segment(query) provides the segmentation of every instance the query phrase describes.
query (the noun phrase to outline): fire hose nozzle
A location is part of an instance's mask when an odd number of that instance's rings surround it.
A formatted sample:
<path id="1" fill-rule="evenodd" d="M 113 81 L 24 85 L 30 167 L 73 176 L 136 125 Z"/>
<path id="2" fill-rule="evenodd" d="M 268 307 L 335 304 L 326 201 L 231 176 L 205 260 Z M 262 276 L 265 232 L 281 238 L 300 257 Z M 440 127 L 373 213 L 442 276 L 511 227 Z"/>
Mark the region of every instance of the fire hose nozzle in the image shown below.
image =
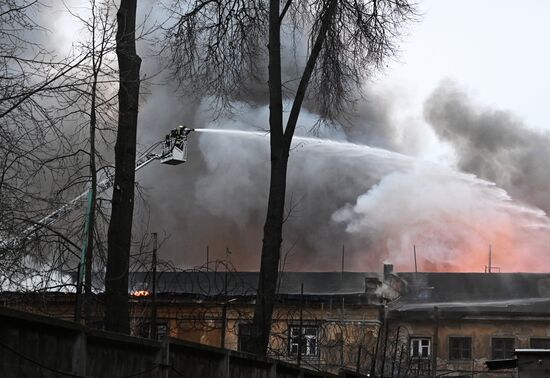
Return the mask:
<path id="1" fill-rule="evenodd" d="M 191 132 L 196 130 L 195 129 L 180 125 L 179 127 L 178 125 L 179 132 L 186 136 Z"/>

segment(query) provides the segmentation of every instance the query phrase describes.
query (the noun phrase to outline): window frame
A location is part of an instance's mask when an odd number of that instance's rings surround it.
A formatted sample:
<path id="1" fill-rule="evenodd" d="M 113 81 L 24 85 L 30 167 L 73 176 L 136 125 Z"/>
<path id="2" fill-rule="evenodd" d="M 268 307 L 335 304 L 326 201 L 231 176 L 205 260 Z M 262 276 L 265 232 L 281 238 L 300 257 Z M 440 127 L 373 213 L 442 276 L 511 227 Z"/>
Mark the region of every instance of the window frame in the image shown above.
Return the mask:
<path id="1" fill-rule="evenodd" d="M 460 336 L 456 335 L 458 336 L 449 336 L 448 339 L 448 353 L 449 361 L 471 361 L 473 358 L 473 337 L 471 336 Z M 460 355 L 459 357 L 453 357 L 452 352 L 453 347 L 451 344 L 453 340 L 458 340 L 456 339 L 468 340 L 469 342 L 469 357 L 464 357 L 463 354 L 464 348 L 462 345 L 459 347 Z"/>
<path id="2" fill-rule="evenodd" d="M 432 353 L 432 339 L 430 336 L 426 336 L 414 335 L 409 337 L 409 344 L 410 352 L 409 354 L 412 359 L 428 359 L 431 357 Z M 419 356 L 414 356 L 413 353 L 414 353 L 413 342 L 417 340 L 421 343 L 424 339 L 428 341 L 428 352 L 426 356 L 422 355 L 422 353 L 421 352 Z M 420 344 L 418 350 L 421 351 L 423 346 Z"/>
<path id="3" fill-rule="evenodd" d="M 319 356 L 319 326 L 314 324 L 305 324 L 301 326 L 304 336 L 304 344 L 305 352 L 301 352 L 301 358 L 314 358 Z M 287 332 L 288 338 L 287 352 L 289 357 L 297 357 L 299 349 L 299 342 L 293 342 L 293 340 L 299 339 L 300 335 L 294 335 L 293 329 L 300 329 L 300 324 L 289 324 Z M 315 335 L 306 335 L 306 329 L 315 329 Z M 314 353 L 308 352 L 311 347 L 309 340 L 314 340 Z M 297 347 L 296 348 L 296 352 L 292 352 L 293 346 Z"/>
<path id="4" fill-rule="evenodd" d="M 494 336 L 492 337 L 491 338 L 491 358 L 494 359 L 509 359 L 513 358 L 516 345 L 516 338 L 513 336 Z M 497 357 L 495 353 L 495 340 L 512 340 L 512 347 L 511 354 L 507 358 L 506 353 L 506 349 L 504 348 L 502 349 L 502 353 L 503 353 L 502 357 Z"/>

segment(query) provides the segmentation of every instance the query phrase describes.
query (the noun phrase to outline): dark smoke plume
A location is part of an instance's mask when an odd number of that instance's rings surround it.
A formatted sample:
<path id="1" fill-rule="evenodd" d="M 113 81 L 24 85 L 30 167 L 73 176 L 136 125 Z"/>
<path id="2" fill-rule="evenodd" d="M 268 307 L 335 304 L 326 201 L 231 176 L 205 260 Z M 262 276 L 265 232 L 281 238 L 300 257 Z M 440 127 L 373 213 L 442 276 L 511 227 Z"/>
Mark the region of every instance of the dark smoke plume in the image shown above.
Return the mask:
<path id="1" fill-rule="evenodd" d="M 550 160 L 550 135 L 546 132 L 530 129 L 516 116 L 509 111 L 492 109 L 475 104 L 464 91 L 451 82 L 445 80 L 425 102 L 424 113 L 426 119 L 441 139 L 449 143 L 454 147 L 458 160 L 458 166 L 461 170 L 475 174 L 485 179 L 492 181 L 509 192 L 513 197 L 550 212 L 550 176 L 547 171 Z"/>

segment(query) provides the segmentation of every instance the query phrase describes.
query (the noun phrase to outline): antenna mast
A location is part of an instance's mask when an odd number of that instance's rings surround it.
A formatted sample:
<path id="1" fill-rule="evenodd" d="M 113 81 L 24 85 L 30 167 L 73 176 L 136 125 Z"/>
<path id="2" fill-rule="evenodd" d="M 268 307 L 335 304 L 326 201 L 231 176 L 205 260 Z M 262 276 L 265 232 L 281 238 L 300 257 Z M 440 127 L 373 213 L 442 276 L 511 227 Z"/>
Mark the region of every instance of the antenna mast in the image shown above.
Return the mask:
<path id="1" fill-rule="evenodd" d="M 414 244 L 413 246 L 414 258 L 415 271 L 415 275 L 417 272 L 418 274 L 417 263 L 416 248 Z"/>
<path id="2" fill-rule="evenodd" d="M 492 255 L 491 257 L 492 252 L 491 249 L 491 244 L 489 244 L 489 273 L 493 273 L 493 267 L 491 259 Z"/>

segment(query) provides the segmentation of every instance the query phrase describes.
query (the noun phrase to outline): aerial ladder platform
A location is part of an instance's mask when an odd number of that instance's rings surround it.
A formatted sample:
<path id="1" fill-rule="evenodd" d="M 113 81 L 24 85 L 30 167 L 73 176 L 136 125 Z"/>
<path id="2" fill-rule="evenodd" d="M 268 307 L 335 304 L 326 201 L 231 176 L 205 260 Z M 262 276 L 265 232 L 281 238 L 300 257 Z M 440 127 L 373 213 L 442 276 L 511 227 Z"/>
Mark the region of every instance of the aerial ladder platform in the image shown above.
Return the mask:
<path id="1" fill-rule="evenodd" d="M 155 144 L 137 159 L 135 170 L 136 172 L 145 167 L 155 160 L 160 160 L 161 164 L 178 165 L 187 162 L 187 154 L 188 134 L 195 130 L 181 125 L 171 130 L 166 136 L 164 140 Z M 0 239 L 0 248 L 15 248 L 21 244 L 25 240 L 32 239 L 34 234 L 39 230 L 50 226 L 82 205 L 83 201 L 87 198 L 89 191 L 88 189 L 69 202 L 35 222 L 23 230 L 19 236 L 15 236 L 4 240 Z M 113 175 L 108 173 L 106 178 L 97 183 L 96 191 L 98 195 L 103 193 L 111 188 L 114 184 Z M 160 152 L 149 152 L 160 146 Z"/>

